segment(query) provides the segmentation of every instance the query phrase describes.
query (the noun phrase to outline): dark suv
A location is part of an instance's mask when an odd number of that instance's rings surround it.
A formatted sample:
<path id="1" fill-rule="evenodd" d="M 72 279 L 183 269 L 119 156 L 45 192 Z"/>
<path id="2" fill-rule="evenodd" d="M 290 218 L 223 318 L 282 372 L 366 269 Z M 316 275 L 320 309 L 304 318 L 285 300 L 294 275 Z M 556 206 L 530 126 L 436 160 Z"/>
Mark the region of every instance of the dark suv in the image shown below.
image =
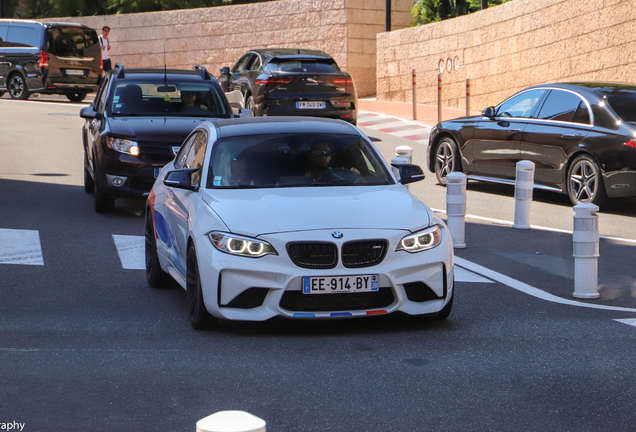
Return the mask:
<path id="1" fill-rule="evenodd" d="M 0 97 L 7 91 L 12 99 L 27 99 L 31 93 L 64 94 L 70 100 L 74 102 L 82 101 L 88 92 L 97 91 L 102 75 L 102 64 L 101 51 L 96 30 L 83 25 L 70 23 L 44 23 L 33 21 L 0 19 Z"/>
<path id="2" fill-rule="evenodd" d="M 107 212 L 113 207 L 114 197 L 141 198 L 147 196 L 161 168 L 174 158 L 183 141 L 198 124 L 211 118 L 230 118 L 234 116 L 228 102 L 215 78 L 202 66 L 194 66 L 192 70 L 138 69 L 125 70 L 124 66 L 118 63 L 105 76 L 92 105 L 81 110 L 79 115 L 86 120 L 82 133 L 84 152 L 84 187 L 86 192 L 93 193 L 96 212 Z M 252 115 L 248 110 L 242 110 L 239 115 Z"/>

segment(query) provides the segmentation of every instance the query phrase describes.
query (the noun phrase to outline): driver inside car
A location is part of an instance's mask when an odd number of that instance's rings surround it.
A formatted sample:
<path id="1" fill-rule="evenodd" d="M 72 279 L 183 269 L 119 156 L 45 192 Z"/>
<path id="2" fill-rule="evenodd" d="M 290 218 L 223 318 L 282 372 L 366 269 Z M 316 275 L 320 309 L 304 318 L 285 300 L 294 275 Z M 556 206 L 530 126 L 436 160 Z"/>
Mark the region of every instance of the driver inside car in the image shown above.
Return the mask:
<path id="1" fill-rule="evenodd" d="M 332 150 L 330 145 L 325 142 L 316 142 L 311 145 L 309 155 L 309 159 L 311 166 L 310 170 L 306 172 L 306 176 L 312 177 L 313 181 L 319 181 L 324 174 L 331 169 L 330 164 L 332 157 Z"/>

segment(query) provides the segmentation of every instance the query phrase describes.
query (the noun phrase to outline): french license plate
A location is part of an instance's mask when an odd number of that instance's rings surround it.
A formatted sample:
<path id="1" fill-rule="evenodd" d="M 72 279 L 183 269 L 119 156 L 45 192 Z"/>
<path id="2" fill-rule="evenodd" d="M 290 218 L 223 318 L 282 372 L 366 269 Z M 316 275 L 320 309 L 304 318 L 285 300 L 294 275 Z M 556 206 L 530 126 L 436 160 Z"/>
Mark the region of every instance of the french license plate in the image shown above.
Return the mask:
<path id="1" fill-rule="evenodd" d="M 299 109 L 323 109 L 326 107 L 326 103 L 323 101 L 319 102 L 296 102 L 296 108 Z"/>
<path id="2" fill-rule="evenodd" d="M 66 69 L 66 75 L 76 75 L 80 76 L 84 75 L 84 71 L 82 70 L 70 69 Z"/>
<path id="3" fill-rule="evenodd" d="M 371 292 L 379 290 L 379 277 L 376 273 L 369 275 L 344 276 L 322 277 L 302 277 L 302 288 L 303 294 L 320 294 L 343 293 Z"/>
<path id="4" fill-rule="evenodd" d="M 154 167 L 154 178 L 157 178 L 161 169 L 161 168 L 156 167 L 155 169 Z"/>

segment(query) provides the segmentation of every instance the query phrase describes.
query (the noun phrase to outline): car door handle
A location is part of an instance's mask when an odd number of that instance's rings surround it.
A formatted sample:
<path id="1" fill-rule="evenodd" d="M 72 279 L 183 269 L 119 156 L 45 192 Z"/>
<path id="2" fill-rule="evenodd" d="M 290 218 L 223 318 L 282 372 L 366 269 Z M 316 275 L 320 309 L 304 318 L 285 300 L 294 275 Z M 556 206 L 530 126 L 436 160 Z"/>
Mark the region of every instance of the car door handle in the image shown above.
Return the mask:
<path id="1" fill-rule="evenodd" d="M 562 134 L 561 137 L 563 138 L 580 137 L 583 135 L 577 134 Z"/>
<path id="2" fill-rule="evenodd" d="M 521 129 L 510 129 L 509 132 L 513 133 L 517 133 L 521 132 Z"/>

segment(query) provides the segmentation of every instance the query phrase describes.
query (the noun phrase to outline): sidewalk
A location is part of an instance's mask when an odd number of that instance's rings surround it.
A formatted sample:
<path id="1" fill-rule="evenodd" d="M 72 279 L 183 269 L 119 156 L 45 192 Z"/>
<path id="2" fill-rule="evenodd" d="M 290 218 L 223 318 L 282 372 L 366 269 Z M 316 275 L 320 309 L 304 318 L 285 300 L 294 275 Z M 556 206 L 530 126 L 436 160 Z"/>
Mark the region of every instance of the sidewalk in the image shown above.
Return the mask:
<path id="1" fill-rule="evenodd" d="M 413 121 L 413 108 L 412 103 L 380 101 L 373 97 L 368 98 L 361 98 L 358 102 L 359 110 L 388 115 L 399 118 Z M 432 127 L 438 123 L 438 107 L 434 105 L 417 104 L 417 118 L 415 121 L 425 126 Z M 442 112 L 442 120 L 447 120 L 465 116 L 466 114 L 464 109 L 460 109 L 443 107 Z M 479 115 L 482 111 L 471 111 L 471 115 Z"/>

